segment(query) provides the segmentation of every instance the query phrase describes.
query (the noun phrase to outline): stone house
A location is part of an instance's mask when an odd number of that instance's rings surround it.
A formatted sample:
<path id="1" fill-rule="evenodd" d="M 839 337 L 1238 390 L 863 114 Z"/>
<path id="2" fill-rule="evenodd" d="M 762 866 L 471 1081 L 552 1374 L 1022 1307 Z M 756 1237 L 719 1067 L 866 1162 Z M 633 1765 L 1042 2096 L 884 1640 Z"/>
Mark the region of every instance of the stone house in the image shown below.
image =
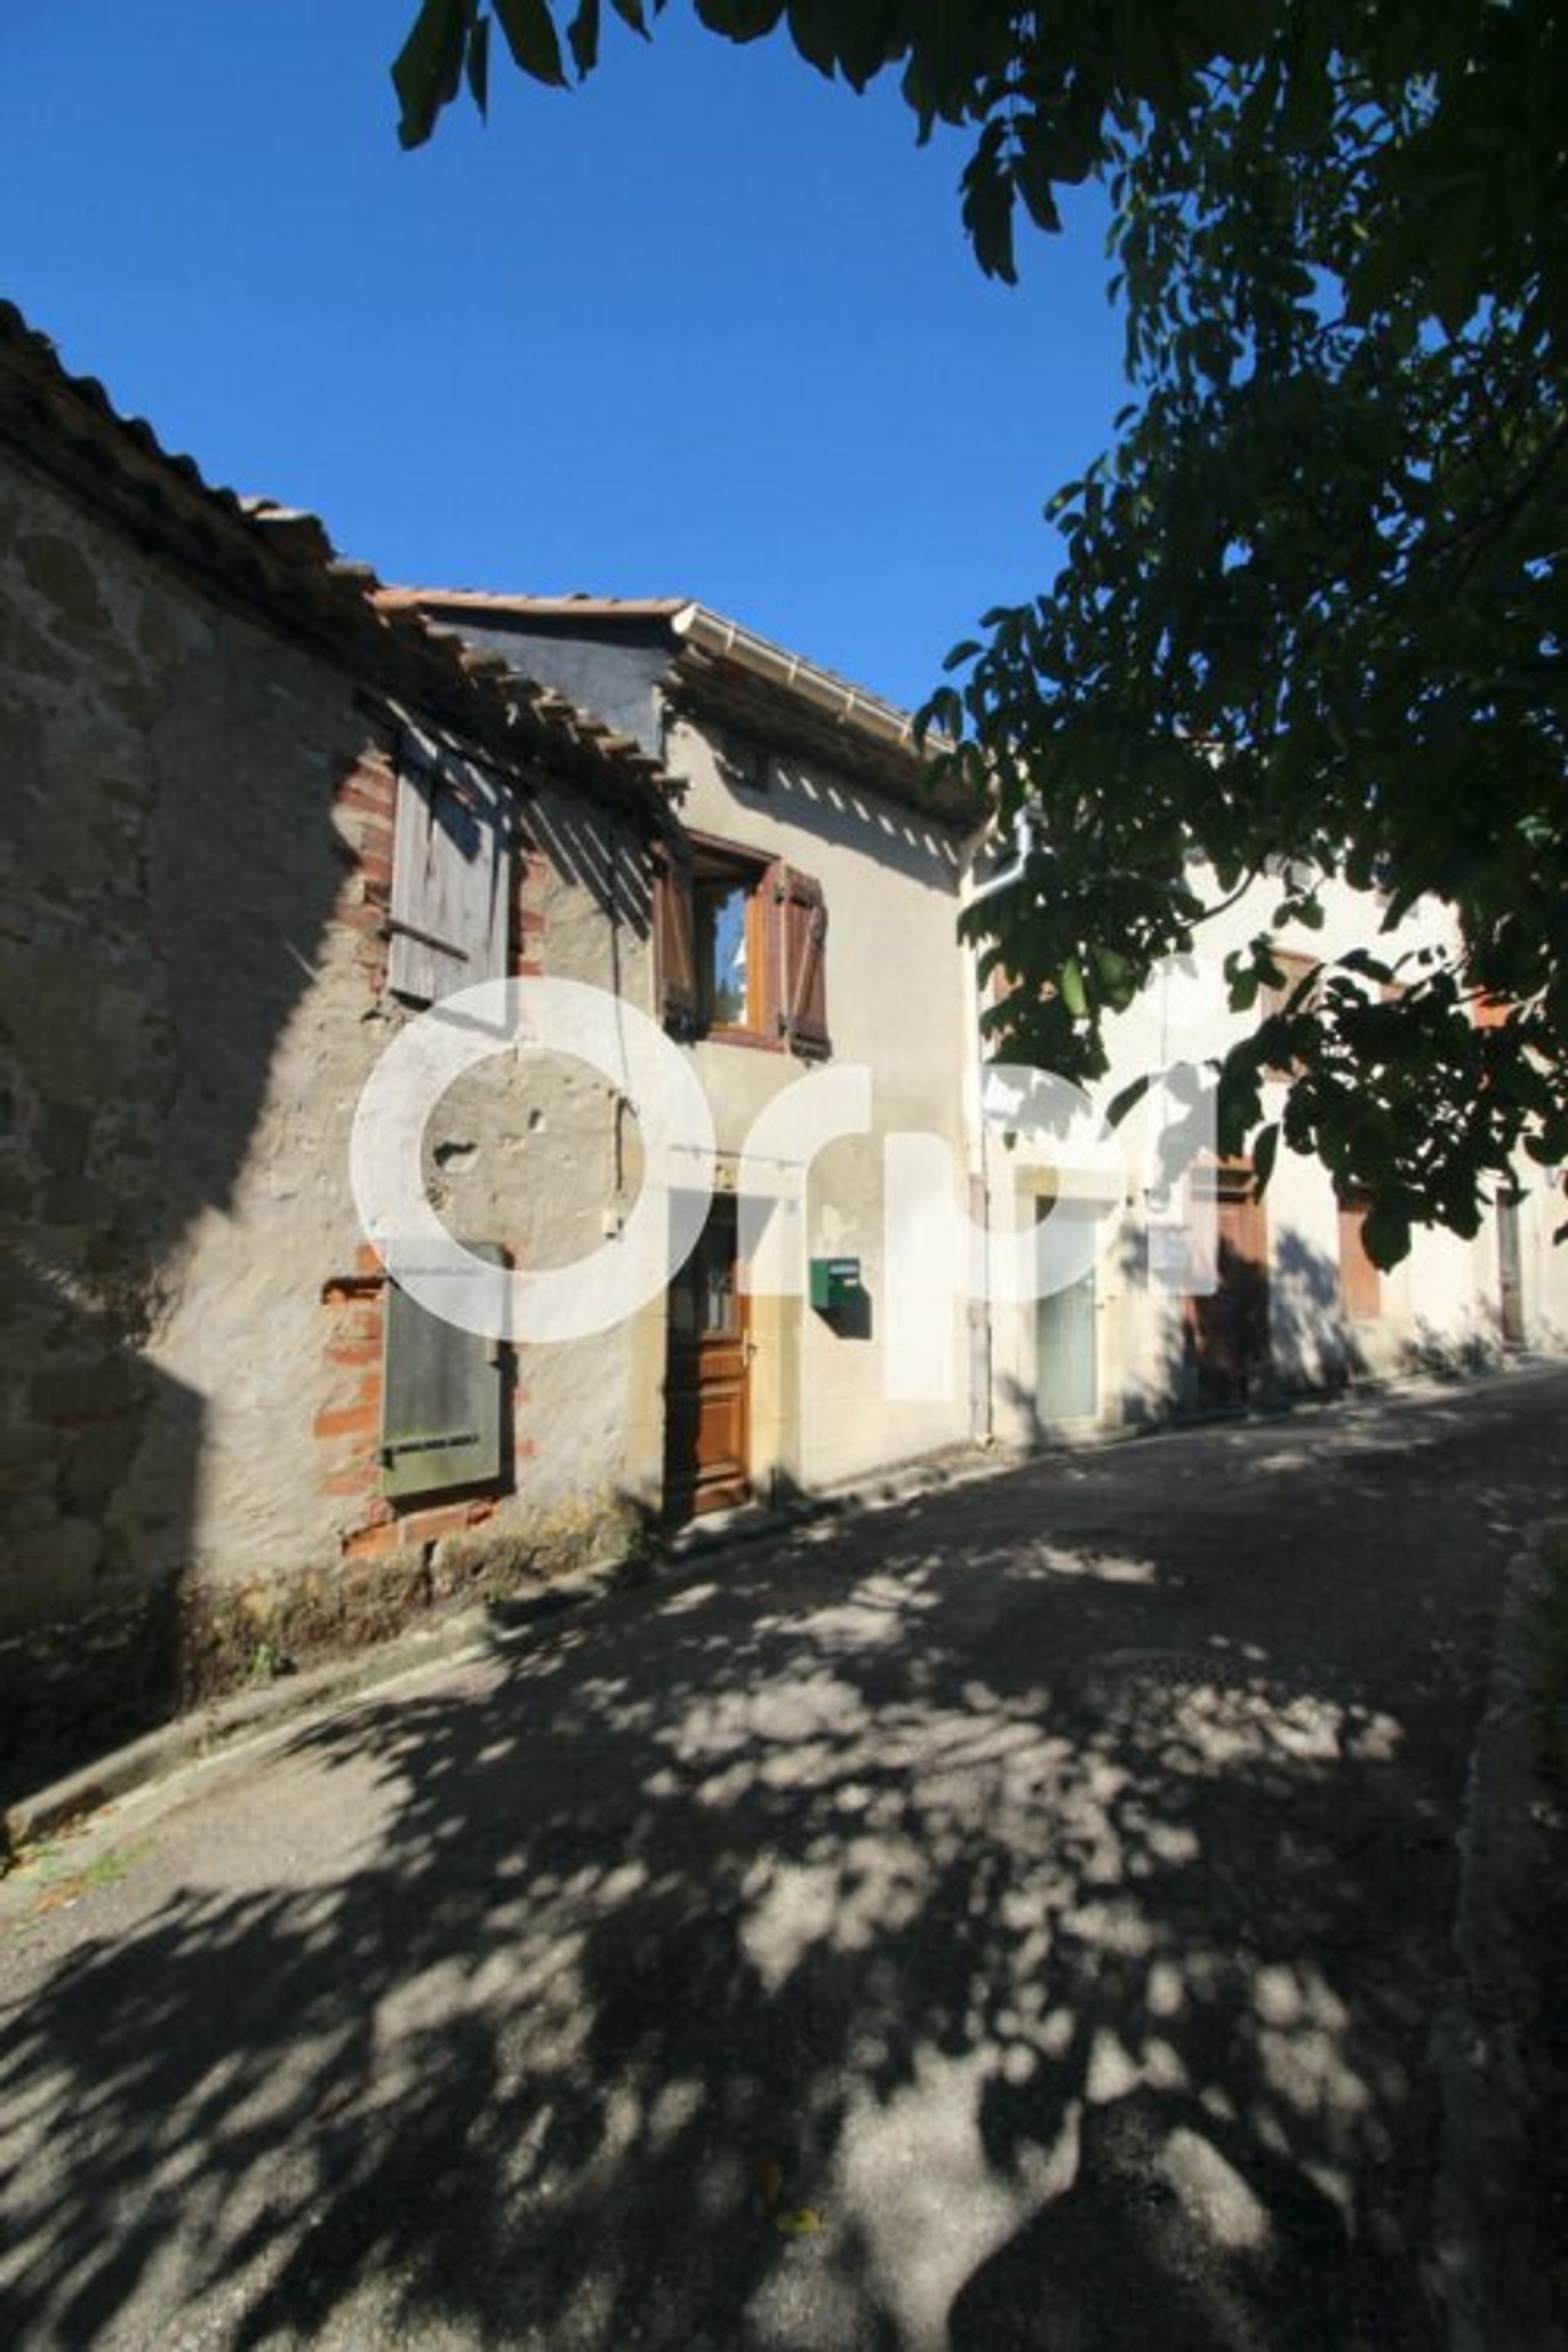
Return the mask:
<path id="1" fill-rule="evenodd" d="M 0 307 L 0 1748 L 105 1740 L 186 1697 L 387 1630 L 444 1594 L 503 1589 L 558 1559 L 623 1543 L 632 1510 L 621 1465 L 631 1375 L 620 1331 L 529 1367 L 391 1296 L 350 1194 L 348 1138 L 359 1091 L 389 1037 L 461 980 L 550 969 L 607 988 L 636 987 L 651 954 L 647 847 L 665 804 L 657 760 L 412 614 L 386 611 L 364 569 L 340 562 L 315 520 L 216 489 L 60 362 L 10 307 Z M 591 1073 L 523 1066 L 444 1105 L 427 1137 L 430 1186 L 458 1233 L 512 1263 L 577 1255 L 614 1189 L 618 1108 Z"/>
<path id="2" fill-rule="evenodd" d="M 637 1320 L 651 1444 L 637 1449 L 643 1474 L 667 1518 L 826 1488 L 969 1441 L 979 1433 L 967 1299 L 943 1299 L 956 1376 L 941 1394 L 900 1394 L 897 1289 L 884 1263 L 884 1151 L 890 1135 L 918 1135 L 940 1156 L 960 1197 L 973 1176 L 973 1123 L 964 1109 L 977 1055 L 971 959 L 955 929 L 972 845 L 984 811 L 951 789 L 933 793 L 909 718 L 872 695 L 697 604 L 407 591 L 397 599 L 595 712 L 668 771 L 674 797 L 655 864 L 653 1011 L 699 1079 L 714 1120 L 717 1160 L 712 1200 L 697 1249 Z"/>

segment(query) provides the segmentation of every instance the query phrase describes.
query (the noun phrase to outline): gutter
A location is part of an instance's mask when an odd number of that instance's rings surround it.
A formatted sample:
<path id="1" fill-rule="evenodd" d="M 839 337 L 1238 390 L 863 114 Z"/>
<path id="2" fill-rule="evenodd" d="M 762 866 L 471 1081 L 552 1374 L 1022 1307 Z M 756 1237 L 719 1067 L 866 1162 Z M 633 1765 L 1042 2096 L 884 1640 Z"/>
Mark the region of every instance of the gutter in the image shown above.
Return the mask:
<path id="1" fill-rule="evenodd" d="M 730 661 L 762 679 L 783 687 L 809 702 L 839 723 L 908 751 L 917 761 L 922 756 L 910 718 L 889 704 L 734 622 L 725 619 L 692 600 L 670 618 L 671 631 L 688 646 L 714 660 Z M 950 748 L 942 737 L 927 738 L 935 751 Z"/>

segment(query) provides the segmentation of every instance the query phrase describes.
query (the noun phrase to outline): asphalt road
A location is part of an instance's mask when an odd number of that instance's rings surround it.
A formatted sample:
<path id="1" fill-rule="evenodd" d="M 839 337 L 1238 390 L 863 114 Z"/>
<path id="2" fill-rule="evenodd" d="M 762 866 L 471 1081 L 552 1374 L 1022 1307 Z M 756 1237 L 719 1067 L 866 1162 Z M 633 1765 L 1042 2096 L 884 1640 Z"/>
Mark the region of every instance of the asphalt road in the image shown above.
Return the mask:
<path id="1" fill-rule="evenodd" d="M 1436 2341 L 1421 2282 L 1435 2115 L 1425 2054 L 1454 1905 L 1456 1824 L 1504 1563 L 1534 1522 L 1564 1502 L 1568 1372 L 1538 1370 L 1470 1387 L 1161 1437 L 1049 1463 L 722 1557 L 485 1663 L 448 1667 L 141 1799 L 6 1884 L 0 1910 L 0 2343 L 9 2347 L 477 2347 L 771 2352 L 1100 2352 L 1416 2347 Z"/>

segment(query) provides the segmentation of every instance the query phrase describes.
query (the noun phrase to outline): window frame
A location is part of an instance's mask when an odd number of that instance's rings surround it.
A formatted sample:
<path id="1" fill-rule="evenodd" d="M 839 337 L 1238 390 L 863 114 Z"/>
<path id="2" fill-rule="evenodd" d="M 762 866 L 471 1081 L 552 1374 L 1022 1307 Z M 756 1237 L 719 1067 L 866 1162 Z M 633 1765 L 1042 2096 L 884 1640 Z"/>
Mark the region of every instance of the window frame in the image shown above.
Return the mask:
<path id="1" fill-rule="evenodd" d="M 780 1030 L 768 893 L 778 887 L 779 861 L 703 835 L 690 835 L 698 1034 L 718 1040 L 781 1048 L 786 1042 Z M 731 1022 L 716 1017 L 712 902 L 738 887 L 745 890 L 746 1006 L 744 1019 Z"/>
<path id="2" fill-rule="evenodd" d="M 819 1060 L 831 1056 L 826 995 L 826 898 L 820 883 L 779 856 L 700 833 L 670 829 L 656 851 L 655 916 L 656 999 L 660 1018 L 672 1034 L 690 1042 L 706 1039 Z M 746 1007 L 743 1021 L 715 1018 L 711 926 L 702 914 L 703 897 L 738 886 L 746 888 Z"/>

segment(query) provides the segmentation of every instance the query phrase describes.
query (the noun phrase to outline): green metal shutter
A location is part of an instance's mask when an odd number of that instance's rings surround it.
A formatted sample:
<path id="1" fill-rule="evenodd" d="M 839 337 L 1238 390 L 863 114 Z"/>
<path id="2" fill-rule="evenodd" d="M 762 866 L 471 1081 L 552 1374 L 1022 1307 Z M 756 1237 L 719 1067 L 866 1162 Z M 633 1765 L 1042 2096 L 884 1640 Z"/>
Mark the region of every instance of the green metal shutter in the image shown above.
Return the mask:
<path id="1" fill-rule="evenodd" d="M 502 1469 L 501 1420 L 502 1381 L 500 1344 L 451 1325 L 413 1300 L 394 1280 L 386 1287 L 382 1450 L 383 1490 L 389 1498 L 496 1482 Z M 489 1265 L 505 1264 L 504 1253 L 498 1244 L 468 1241 L 462 1245 Z"/>

